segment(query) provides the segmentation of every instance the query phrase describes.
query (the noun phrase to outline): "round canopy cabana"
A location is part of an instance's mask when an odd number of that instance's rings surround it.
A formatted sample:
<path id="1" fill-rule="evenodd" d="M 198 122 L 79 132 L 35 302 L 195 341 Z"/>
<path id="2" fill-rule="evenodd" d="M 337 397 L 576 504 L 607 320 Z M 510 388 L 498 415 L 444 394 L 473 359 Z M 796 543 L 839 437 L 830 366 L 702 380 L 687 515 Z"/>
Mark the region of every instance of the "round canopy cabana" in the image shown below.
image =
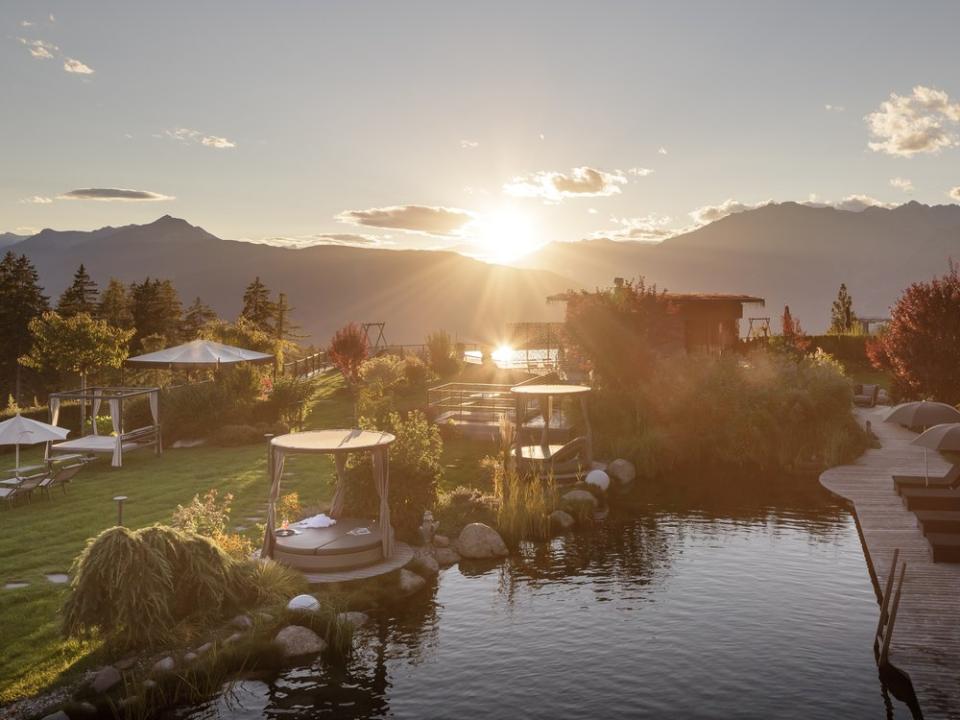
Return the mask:
<path id="1" fill-rule="evenodd" d="M 591 390 L 589 386 L 556 384 L 530 384 L 511 387 L 511 392 L 516 402 L 517 433 L 514 448 L 518 468 L 522 471 L 540 472 L 551 475 L 557 480 L 576 479 L 594 467 L 592 436 L 587 404 L 587 397 Z M 584 429 L 584 433 L 563 445 L 550 445 L 550 431 L 555 398 L 561 401 L 566 398 L 575 398 L 579 400 Z M 544 420 L 539 444 L 524 444 L 523 437 L 524 424 L 532 401 L 537 403 L 537 409 Z"/>
<path id="2" fill-rule="evenodd" d="M 198 339 L 176 346 L 126 359 L 126 365 L 149 369 L 191 369 L 241 363 L 245 362 L 255 364 L 272 362 L 275 355 L 223 344 L 208 340 Z"/>
<path id="3" fill-rule="evenodd" d="M 393 553 L 394 542 L 389 509 L 389 446 L 396 440 L 393 435 L 385 432 L 356 429 L 336 429 L 292 433 L 273 438 L 269 445 L 268 467 L 271 483 L 268 505 L 267 524 L 262 552 L 264 557 L 274 557 L 278 541 L 276 525 L 276 505 L 280 497 L 280 490 L 285 461 L 289 455 L 304 454 L 326 454 L 333 455 L 336 471 L 336 486 L 331 506 L 330 517 L 341 521 L 345 496 L 346 464 L 349 453 L 371 453 L 374 480 L 379 496 L 378 530 L 380 535 L 382 558 L 389 559 Z M 344 532 L 357 532 L 352 524 L 343 519 Z"/>

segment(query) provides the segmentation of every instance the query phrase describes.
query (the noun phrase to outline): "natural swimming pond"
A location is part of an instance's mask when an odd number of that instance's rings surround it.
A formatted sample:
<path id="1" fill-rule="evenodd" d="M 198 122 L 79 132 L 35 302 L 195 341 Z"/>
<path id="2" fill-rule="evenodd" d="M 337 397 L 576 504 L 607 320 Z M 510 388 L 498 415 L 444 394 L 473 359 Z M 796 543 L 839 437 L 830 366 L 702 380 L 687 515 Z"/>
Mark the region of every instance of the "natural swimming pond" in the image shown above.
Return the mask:
<path id="1" fill-rule="evenodd" d="M 498 565 L 454 567 L 442 572 L 435 588 L 377 616 L 356 635 L 357 651 L 345 670 L 330 670 L 320 662 L 293 669 L 273 680 L 240 680 L 211 702 L 176 714 L 182 718 L 567 718 L 910 718 L 912 713 L 882 685 L 871 650 L 878 609 L 853 517 L 811 481 L 740 482 L 735 491 L 722 482 L 670 484 L 634 494 L 629 503 L 591 530 L 524 547 L 522 555 Z"/>

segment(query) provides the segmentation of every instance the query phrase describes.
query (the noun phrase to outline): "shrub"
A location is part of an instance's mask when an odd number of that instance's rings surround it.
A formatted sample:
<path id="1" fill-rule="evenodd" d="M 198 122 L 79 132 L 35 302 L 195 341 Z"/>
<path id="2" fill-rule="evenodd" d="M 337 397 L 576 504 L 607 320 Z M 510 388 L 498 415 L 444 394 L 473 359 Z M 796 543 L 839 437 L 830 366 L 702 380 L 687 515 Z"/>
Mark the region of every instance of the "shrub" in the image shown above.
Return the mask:
<path id="1" fill-rule="evenodd" d="M 425 342 L 430 365 L 433 371 L 442 378 L 449 377 L 457 373 L 462 365 L 461 359 L 456 355 L 455 346 L 449 334 L 443 330 L 439 330 L 428 335 Z"/>
<path id="2" fill-rule="evenodd" d="M 302 417 L 307 404 L 313 397 L 317 389 L 317 381 L 312 378 L 294 378 L 282 376 L 272 382 L 268 403 L 276 417 L 288 424 L 298 423 Z"/>
<path id="3" fill-rule="evenodd" d="M 429 367 L 420 357 L 413 355 L 405 356 L 403 370 L 405 379 L 408 385 L 412 388 L 423 388 L 430 382 L 432 375 Z"/>
<path id="4" fill-rule="evenodd" d="M 359 379 L 359 370 L 367 355 L 367 346 L 362 329 L 355 323 L 350 323 L 337 331 L 331 340 L 328 355 L 331 361 L 343 375 L 349 385 L 356 384 Z"/>
<path id="5" fill-rule="evenodd" d="M 362 365 L 359 372 L 360 378 L 368 385 L 378 385 L 386 390 L 401 383 L 404 379 L 404 361 L 395 355 L 384 354 L 374 358 L 366 360 Z"/>
<path id="6" fill-rule="evenodd" d="M 453 490 L 440 496 L 437 506 L 436 518 L 440 524 L 438 532 L 455 538 L 465 525 L 475 522 L 480 522 L 492 526 L 496 524 L 497 514 L 493 507 L 494 498 L 484 496 L 479 489 L 460 486 Z"/>
<path id="7" fill-rule="evenodd" d="M 501 535 L 509 546 L 515 547 L 523 540 L 546 540 L 551 536 L 550 515 L 557 506 L 557 496 L 556 485 L 552 478 L 542 479 L 537 476 L 529 478 L 520 477 L 515 471 L 506 471 L 501 486 L 503 488 L 497 514 L 497 526 Z"/>
<path id="8" fill-rule="evenodd" d="M 960 267 L 950 261 L 948 272 L 942 277 L 926 282 L 915 283 L 905 290 L 892 310 L 891 319 L 884 331 L 869 348 L 871 360 L 877 368 L 891 371 L 894 379 L 894 393 L 899 397 L 928 397 L 952 404 L 960 404 Z"/>
<path id="9" fill-rule="evenodd" d="M 188 506 L 178 505 L 173 514 L 172 521 L 173 527 L 186 532 L 199 534 L 211 537 L 224 532 L 229 519 L 233 497 L 232 493 L 227 493 L 218 501 L 218 489 L 209 489 L 201 499 L 199 494 L 194 496 Z"/>
<path id="10" fill-rule="evenodd" d="M 233 447 L 253 444 L 263 441 L 263 433 L 254 426 L 232 424 L 225 425 L 214 430 L 209 437 L 211 444 L 223 447 Z"/>

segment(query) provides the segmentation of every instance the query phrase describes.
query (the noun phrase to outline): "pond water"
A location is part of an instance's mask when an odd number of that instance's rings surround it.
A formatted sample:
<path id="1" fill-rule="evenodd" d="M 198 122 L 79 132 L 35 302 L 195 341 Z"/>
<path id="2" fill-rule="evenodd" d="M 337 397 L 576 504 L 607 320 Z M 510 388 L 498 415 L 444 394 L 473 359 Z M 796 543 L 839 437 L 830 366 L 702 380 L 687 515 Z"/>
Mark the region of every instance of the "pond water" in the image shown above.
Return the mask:
<path id="1" fill-rule="evenodd" d="M 722 482 L 668 484 L 638 494 L 594 529 L 524 548 L 522 555 L 500 565 L 453 568 L 443 571 L 434 589 L 374 618 L 357 636 L 357 652 L 345 670 L 331 671 L 321 662 L 289 670 L 272 681 L 243 680 L 204 705 L 177 713 L 180 718 L 565 718 L 911 718 L 911 712 L 882 685 L 871 650 L 878 608 L 853 517 L 810 482 L 739 482 L 737 492 Z"/>

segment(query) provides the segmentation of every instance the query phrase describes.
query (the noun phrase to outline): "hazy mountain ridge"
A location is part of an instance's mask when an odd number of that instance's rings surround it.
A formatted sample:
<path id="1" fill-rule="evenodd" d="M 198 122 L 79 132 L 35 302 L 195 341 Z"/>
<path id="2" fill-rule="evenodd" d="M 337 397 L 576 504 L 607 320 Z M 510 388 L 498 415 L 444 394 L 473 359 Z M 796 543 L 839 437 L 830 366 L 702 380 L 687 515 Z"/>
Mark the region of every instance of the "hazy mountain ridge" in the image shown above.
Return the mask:
<path id="1" fill-rule="evenodd" d="M 830 306 L 842 281 L 846 283 L 853 297 L 855 310 L 863 317 L 884 317 L 905 286 L 946 272 L 949 257 L 960 259 L 960 205 L 928 206 L 913 202 L 891 209 L 876 207 L 856 212 L 791 203 L 773 204 L 735 214 L 658 244 L 626 241 L 597 240 L 552 244 L 527 258 L 524 265 L 574 277 L 584 286 L 608 286 L 614 276 L 645 277 L 648 282 L 673 291 L 695 291 L 747 293 L 767 298 L 767 309 L 750 313 L 771 316 L 775 329 L 779 329 L 779 316 L 786 303 L 808 331 L 821 332 L 828 326 Z"/>
<path id="2" fill-rule="evenodd" d="M 102 228 L 91 232 L 45 230 L 17 244 L 14 249 L 29 256 L 39 269 L 41 283 L 54 301 L 70 281 L 77 266 L 82 262 L 101 287 L 113 276 L 128 283 L 148 276 L 172 279 L 185 305 L 198 295 L 224 317 L 232 318 L 239 314 L 244 287 L 258 275 L 274 293 L 285 291 L 294 310 L 294 320 L 319 344 L 324 344 L 337 328 L 350 321 L 387 321 L 386 338 L 393 343 L 420 343 L 428 332 L 442 327 L 464 339 L 495 342 L 507 321 L 555 319 L 563 309 L 546 305 L 546 295 L 571 287 L 572 282 L 548 272 L 493 266 L 451 252 L 401 251 L 326 245 L 295 249 L 221 239 L 183 220 L 165 216 L 150 224 Z"/>

